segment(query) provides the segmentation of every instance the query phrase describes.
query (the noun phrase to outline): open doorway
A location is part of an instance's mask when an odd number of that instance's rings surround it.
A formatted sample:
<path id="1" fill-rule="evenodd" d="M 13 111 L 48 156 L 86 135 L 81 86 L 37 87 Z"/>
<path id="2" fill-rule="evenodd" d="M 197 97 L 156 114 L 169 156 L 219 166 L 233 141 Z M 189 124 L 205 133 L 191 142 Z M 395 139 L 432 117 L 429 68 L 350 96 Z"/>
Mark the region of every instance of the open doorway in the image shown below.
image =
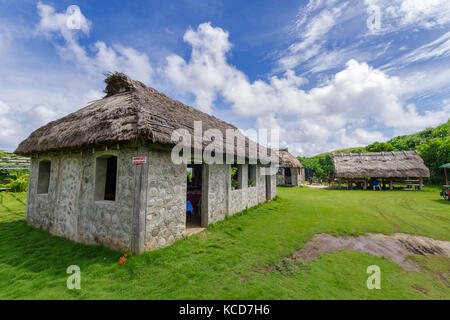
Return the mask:
<path id="1" fill-rule="evenodd" d="M 203 183 L 202 168 L 202 164 L 191 164 L 187 166 L 187 183 L 186 206 L 186 228 L 187 234 L 192 234 L 200 231 L 204 228 L 201 228 L 202 223 L 201 222 L 202 213 L 201 215 Z"/>
<path id="2" fill-rule="evenodd" d="M 291 173 L 291 169 L 289 168 L 285 168 L 285 185 L 290 185 L 292 184 Z"/>
<path id="3" fill-rule="evenodd" d="M 116 199 L 117 170 L 117 157 L 112 155 L 102 156 L 96 159 L 96 167 L 95 186 L 94 201 L 115 201 Z"/>

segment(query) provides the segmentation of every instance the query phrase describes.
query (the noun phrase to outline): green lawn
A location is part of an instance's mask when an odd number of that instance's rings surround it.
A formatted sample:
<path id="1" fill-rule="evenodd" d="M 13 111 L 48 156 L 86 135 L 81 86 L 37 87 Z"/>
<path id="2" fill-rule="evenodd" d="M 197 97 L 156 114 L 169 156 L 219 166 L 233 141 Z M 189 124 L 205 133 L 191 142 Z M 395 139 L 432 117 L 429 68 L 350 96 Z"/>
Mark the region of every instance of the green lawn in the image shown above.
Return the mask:
<path id="1" fill-rule="evenodd" d="M 353 299 L 450 299 L 450 259 L 439 257 L 412 257 L 423 266 L 423 272 L 407 272 L 389 260 L 362 253 L 345 251 L 322 255 L 314 262 L 280 265 L 279 271 L 263 272 L 265 266 L 279 263 L 280 259 L 300 248 L 315 234 L 326 232 L 336 235 L 358 235 L 368 232 L 388 234 L 402 232 L 450 241 L 450 203 L 440 200 L 438 190 L 420 191 L 380 191 L 315 190 L 307 188 L 278 188 L 279 199 L 256 207 L 211 226 L 204 232 L 177 242 L 169 247 L 129 258 L 123 266 L 118 264 L 120 253 L 96 246 L 86 246 L 52 236 L 45 232 L 28 227 L 24 221 L 26 194 L 5 194 L 0 209 L 0 299 Z M 366 268 L 374 264 L 381 267 L 381 290 L 368 290 Z M 81 290 L 68 290 L 66 268 L 74 264 L 81 268 Z"/>

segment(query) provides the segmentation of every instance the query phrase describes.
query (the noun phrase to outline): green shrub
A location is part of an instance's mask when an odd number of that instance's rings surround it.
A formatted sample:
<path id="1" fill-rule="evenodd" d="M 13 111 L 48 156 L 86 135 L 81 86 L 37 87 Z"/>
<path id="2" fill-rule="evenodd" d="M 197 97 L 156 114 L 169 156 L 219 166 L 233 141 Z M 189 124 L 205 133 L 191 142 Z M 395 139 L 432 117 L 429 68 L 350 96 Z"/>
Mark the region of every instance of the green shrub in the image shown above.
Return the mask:
<path id="1" fill-rule="evenodd" d="M 29 182 L 29 174 L 26 173 L 20 170 L 19 170 L 10 174 L 13 179 L 10 183 L 9 186 L 10 187 L 12 192 L 22 192 L 27 191 Z"/>

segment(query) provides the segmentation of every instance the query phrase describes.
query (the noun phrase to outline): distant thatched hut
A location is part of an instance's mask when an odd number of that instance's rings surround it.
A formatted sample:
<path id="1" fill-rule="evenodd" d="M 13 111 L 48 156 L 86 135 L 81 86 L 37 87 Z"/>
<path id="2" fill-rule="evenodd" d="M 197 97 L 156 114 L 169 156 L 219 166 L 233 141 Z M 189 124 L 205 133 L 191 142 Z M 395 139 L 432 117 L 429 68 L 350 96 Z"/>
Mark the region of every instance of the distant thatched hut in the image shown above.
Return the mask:
<path id="1" fill-rule="evenodd" d="M 332 155 L 335 178 L 339 178 L 339 186 L 342 182 L 347 183 L 360 182 L 364 184 L 364 188 L 367 188 L 367 178 L 372 178 L 381 179 L 385 182 L 389 182 L 391 190 L 396 182 L 408 185 L 423 187 L 423 178 L 429 178 L 430 174 L 429 170 L 425 165 L 423 160 L 417 151 L 402 151 L 400 152 L 359 153 L 335 154 Z"/>
<path id="2" fill-rule="evenodd" d="M 236 191 L 231 189 L 231 164 L 177 164 L 172 161 L 171 152 L 175 144 L 170 137 L 175 130 L 182 129 L 192 135 L 202 135 L 207 129 L 216 129 L 226 137 L 225 131 L 229 129 L 238 130 L 232 125 L 179 102 L 120 73 L 114 73 L 106 79 L 106 97 L 58 120 L 51 122 L 35 131 L 17 147 L 16 154 L 31 156 L 30 182 L 27 201 L 26 220 L 28 224 L 75 241 L 90 244 L 101 244 L 116 250 L 140 252 L 166 246 L 185 235 L 189 223 L 185 210 L 192 208 L 193 218 L 190 222 L 204 226 L 274 197 L 276 192 L 275 175 L 262 175 L 262 165 L 250 156 L 245 147 L 244 164 L 239 163 L 239 186 Z M 224 155 L 227 144 L 235 151 L 238 147 L 233 137 L 233 141 L 224 141 Z M 203 151 L 209 143 L 204 142 L 193 146 L 193 150 Z M 202 131 L 194 133 L 194 121 L 202 121 Z M 251 142 L 244 138 L 246 147 Z"/>
<path id="3" fill-rule="evenodd" d="M 277 185 L 285 185 L 300 186 L 305 178 L 305 171 L 304 167 L 299 160 L 290 153 L 289 153 L 287 148 L 279 149 L 279 169 L 277 175 Z"/>

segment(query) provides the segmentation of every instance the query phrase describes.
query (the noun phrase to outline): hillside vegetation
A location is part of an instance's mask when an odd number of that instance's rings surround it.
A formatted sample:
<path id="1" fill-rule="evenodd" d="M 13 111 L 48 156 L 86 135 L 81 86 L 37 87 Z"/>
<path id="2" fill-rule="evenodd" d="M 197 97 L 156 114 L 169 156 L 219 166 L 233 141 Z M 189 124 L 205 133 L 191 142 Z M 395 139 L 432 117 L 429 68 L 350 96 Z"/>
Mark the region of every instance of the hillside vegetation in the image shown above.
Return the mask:
<path id="1" fill-rule="evenodd" d="M 393 151 L 418 150 L 426 165 L 430 170 L 430 183 L 435 184 L 439 184 L 443 183 L 445 179 L 442 170 L 439 166 L 450 161 L 450 119 L 445 123 L 433 128 L 428 128 L 414 134 L 395 137 L 386 142 L 376 142 L 365 147 L 350 148 L 338 150 L 320 154 L 313 157 L 300 157 L 298 158 L 305 167 L 307 177 L 313 177 L 323 179 L 332 177 L 334 170 L 331 157 L 332 153 L 349 153 L 372 152 L 386 152 Z"/>
<path id="2" fill-rule="evenodd" d="M 29 175 L 29 171 L 30 159 L 16 155 L 12 153 L 0 150 L 0 189 L 8 189 L 13 192 L 21 192 L 26 191 L 28 187 Z"/>

